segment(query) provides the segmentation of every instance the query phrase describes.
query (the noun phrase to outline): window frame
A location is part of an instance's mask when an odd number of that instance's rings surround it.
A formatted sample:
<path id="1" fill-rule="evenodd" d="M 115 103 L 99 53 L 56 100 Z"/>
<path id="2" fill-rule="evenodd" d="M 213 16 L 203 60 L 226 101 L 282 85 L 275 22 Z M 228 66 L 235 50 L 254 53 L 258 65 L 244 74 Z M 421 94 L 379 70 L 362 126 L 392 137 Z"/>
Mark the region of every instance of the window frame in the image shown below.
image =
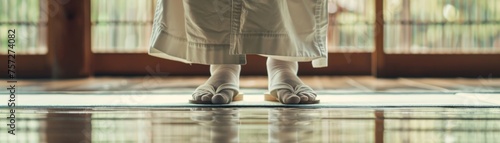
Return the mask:
<path id="1" fill-rule="evenodd" d="M 384 23 L 385 25 L 384 16 L 384 7 L 383 0 L 375 0 L 375 15 L 376 20 L 375 25 L 375 32 L 377 33 L 375 37 L 375 49 L 372 55 L 372 76 L 383 78 L 406 77 L 486 77 L 500 77 L 500 54 L 388 54 L 384 52 Z"/>
<path id="2" fill-rule="evenodd" d="M 90 51 L 90 1 L 86 0 L 63 1 L 47 0 L 40 1 L 41 7 L 47 8 L 42 12 L 47 12 L 47 53 L 42 55 L 16 55 L 16 78 L 69 78 L 88 77 L 92 75 L 91 63 L 92 59 L 92 55 Z M 0 60 L 7 61 L 8 55 L 1 55 Z M 0 66 L 7 67 L 7 62 L 1 62 Z M 1 72 L 7 73 L 7 68 L 1 68 Z M 8 78 L 8 74 L 2 74 L 1 77 Z"/>

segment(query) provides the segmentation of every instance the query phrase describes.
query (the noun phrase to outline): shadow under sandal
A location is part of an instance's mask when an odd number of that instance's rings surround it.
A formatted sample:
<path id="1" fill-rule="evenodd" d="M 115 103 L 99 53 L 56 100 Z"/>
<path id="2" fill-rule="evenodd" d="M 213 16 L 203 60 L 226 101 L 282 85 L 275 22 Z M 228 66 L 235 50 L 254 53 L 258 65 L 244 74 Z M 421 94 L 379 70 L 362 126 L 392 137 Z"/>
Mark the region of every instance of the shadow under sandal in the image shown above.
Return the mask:
<path id="1" fill-rule="evenodd" d="M 195 94 L 193 94 L 193 99 L 189 100 L 190 103 L 195 104 L 228 104 L 232 102 L 233 101 L 239 101 L 243 100 L 243 93 L 240 93 L 238 87 L 235 85 L 225 83 L 227 84 L 222 84 L 215 89 L 213 86 L 207 84 L 199 86 L 195 91 Z M 233 94 L 234 95 L 226 95 L 225 89 L 226 90 L 231 90 Z M 206 97 L 210 97 L 210 100 L 206 99 L 205 100 L 201 99 L 204 95 L 212 95 Z M 200 99 L 195 99 L 198 97 Z"/>
<path id="2" fill-rule="evenodd" d="M 269 93 L 270 92 L 264 94 L 265 101 L 279 102 L 283 104 L 317 104 L 321 101 L 316 99 L 304 101 L 305 100 L 300 98 L 304 96 L 300 96 L 298 95 L 305 94 L 314 94 L 314 97 L 318 97 L 316 95 L 310 87 L 306 85 L 298 85 L 295 87 L 293 87 L 288 84 L 282 83 L 284 84 L 276 84 L 275 86 L 276 88 Z M 287 95 L 288 93 L 288 96 L 279 96 L 282 95 Z M 278 92 L 282 92 L 279 95 Z M 298 101 L 300 102 L 295 102 Z"/>

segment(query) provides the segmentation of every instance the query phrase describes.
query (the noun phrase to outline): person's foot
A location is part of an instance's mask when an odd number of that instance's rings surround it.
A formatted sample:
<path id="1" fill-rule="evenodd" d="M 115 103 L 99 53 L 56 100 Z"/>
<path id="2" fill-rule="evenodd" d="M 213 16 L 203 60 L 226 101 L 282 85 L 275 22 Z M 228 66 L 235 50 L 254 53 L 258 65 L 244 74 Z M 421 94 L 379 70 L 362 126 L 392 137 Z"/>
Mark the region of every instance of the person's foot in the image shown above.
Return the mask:
<path id="1" fill-rule="evenodd" d="M 309 102 L 314 101 L 317 95 L 313 90 L 302 82 L 297 75 L 298 69 L 298 63 L 294 62 L 278 60 L 268 57 L 267 62 L 267 68 L 269 84 L 269 88 L 268 88 L 272 95 L 277 97 L 279 101 L 285 104 L 292 104 L 305 103 Z"/>
<path id="2" fill-rule="evenodd" d="M 199 102 L 203 103 L 222 104 L 227 104 L 231 102 L 234 96 L 238 94 L 239 88 L 239 77 L 241 66 L 239 65 L 211 65 L 210 68 L 211 77 L 203 84 L 198 87 L 192 95 L 193 96 L 193 100 Z"/>

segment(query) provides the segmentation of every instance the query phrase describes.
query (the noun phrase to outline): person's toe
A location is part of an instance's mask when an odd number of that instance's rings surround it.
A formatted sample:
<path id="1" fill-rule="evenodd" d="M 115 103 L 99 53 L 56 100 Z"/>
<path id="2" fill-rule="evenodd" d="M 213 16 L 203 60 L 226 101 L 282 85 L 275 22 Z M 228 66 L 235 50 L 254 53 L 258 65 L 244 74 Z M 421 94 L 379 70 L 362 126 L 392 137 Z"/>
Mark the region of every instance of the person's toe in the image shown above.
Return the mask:
<path id="1" fill-rule="evenodd" d="M 223 91 L 219 91 L 221 92 L 217 94 L 212 97 L 212 103 L 217 104 L 227 104 L 231 102 L 232 96 L 234 93 L 234 91 L 230 90 L 221 90 Z"/>
<path id="2" fill-rule="evenodd" d="M 286 98 L 285 98 L 284 102 L 287 104 L 296 104 L 300 102 L 300 98 L 296 95 L 290 95 Z"/>
<path id="3" fill-rule="evenodd" d="M 278 97 L 280 98 L 283 103 L 288 104 L 295 104 L 300 102 L 300 97 L 294 94 L 291 91 L 283 89 L 282 90 L 278 90 L 277 93 Z"/>
<path id="4" fill-rule="evenodd" d="M 201 101 L 211 101 L 211 99 L 213 95 L 209 93 L 205 93 L 207 94 L 203 94 L 201 97 Z"/>
<path id="5" fill-rule="evenodd" d="M 308 97 L 309 101 L 314 101 L 317 95 L 314 93 L 306 93 L 307 97 Z"/>
<path id="6" fill-rule="evenodd" d="M 201 95 L 198 93 L 193 93 L 192 96 L 193 100 L 197 100 L 201 99 Z"/>
<path id="7" fill-rule="evenodd" d="M 302 102 L 306 102 L 309 101 L 309 96 L 307 94 L 303 93 L 299 93 L 298 96 L 300 97 L 300 101 Z"/>
<path id="8" fill-rule="evenodd" d="M 217 94 L 213 96 L 211 100 L 213 104 L 223 104 L 228 103 L 227 99 L 223 96 L 225 95 L 219 94 Z"/>
<path id="9" fill-rule="evenodd" d="M 210 93 L 201 92 L 197 92 L 192 95 L 193 96 L 193 100 L 200 101 L 202 101 L 202 96 L 207 95 L 205 94 L 209 94 Z"/>

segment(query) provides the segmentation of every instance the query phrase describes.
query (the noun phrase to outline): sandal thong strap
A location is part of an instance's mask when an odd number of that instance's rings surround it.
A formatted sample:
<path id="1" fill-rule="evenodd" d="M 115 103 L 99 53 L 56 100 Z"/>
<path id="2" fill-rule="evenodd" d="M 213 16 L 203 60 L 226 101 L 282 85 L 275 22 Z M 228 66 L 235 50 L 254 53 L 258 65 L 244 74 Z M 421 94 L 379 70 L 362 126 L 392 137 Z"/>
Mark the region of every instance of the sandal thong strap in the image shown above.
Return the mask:
<path id="1" fill-rule="evenodd" d="M 232 90 L 234 91 L 232 96 L 230 98 L 229 96 L 228 102 L 232 102 L 234 97 L 238 95 L 239 94 L 239 90 L 238 86 L 237 86 L 233 84 L 226 83 L 219 85 L 217 88 L 215 93 L 219 93 L 223 90 Z"/>

